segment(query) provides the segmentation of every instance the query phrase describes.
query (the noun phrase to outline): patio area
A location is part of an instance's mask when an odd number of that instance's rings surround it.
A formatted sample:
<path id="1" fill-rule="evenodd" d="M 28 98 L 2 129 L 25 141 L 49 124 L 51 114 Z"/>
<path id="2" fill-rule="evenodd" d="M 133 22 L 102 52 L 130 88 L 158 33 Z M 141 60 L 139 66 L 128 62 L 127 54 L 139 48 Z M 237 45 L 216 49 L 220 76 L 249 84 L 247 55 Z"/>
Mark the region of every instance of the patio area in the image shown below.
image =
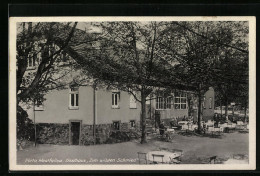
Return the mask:
<path id="1" fill-rule="evenodd" d="M 139 140 L 134 140 L 127 142 L 112 144 L 106 144 L 91 146 L 59 145 L 41 144 L 36 147 L 31 147 L 20 150 L 17 151 L 17 164 L 32 164 L 36 165 L 41 164 L 139 164 L 138 156 L 137 152 L 147 153 L 153 151 L 161 149 L 169 150 L 178 149 L 183 150 L 183 155 L 180 164 L 199 164 L 207 162 L 211 156 L 216 156 L 216 159 L 222 163 L 231 164 L 236 161 L 231 160 L 235 154 L 243 156 L 243 162 L 247 162 L 248 158 L 249 148 L 248 144 L 249 142 L 249 133 L 243 133 L 235 132 L 233 133 L 223 133 L 222 138 L 214 138 L 195 136 L 186 136 L 175 134 L 170 142 L 166 142 L 155 139 L 148 136 L 148 143 L 141 145 Z"/>

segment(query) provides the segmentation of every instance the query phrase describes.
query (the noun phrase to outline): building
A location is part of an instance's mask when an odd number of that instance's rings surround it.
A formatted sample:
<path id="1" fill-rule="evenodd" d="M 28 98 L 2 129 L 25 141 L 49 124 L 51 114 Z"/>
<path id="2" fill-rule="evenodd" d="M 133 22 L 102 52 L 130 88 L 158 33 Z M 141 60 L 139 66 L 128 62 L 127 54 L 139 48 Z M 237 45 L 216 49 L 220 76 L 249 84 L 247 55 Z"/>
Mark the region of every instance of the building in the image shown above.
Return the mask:
<path id="1" fill-rule="evenodd" d="M 94 89 L 90 86 L 79 87 L 75 86 L 71 86 L 66 89 L 60 90 L 54 90 L 46 95 L 44 104 L 35 106 L 35 110 L 33 113 L 33 108 L 28 109 L 28 114 L 31 119 L 35 118 L 35 122 L 37 125 L 37 134 L 38 142 L 43 143 L 81 145 L 87 145 L 93 143 L 94 125 L 98 142 L 105 143 L 112 131 L 118 131 L 140 130 L 139 126 L 141 111 L 141 104 L 135 100 L 134 96 L 126 92 L 115 90 L 97 89 L 94 93 Z M 160 120 L 164 120 L 168 122 L 173 119 L 183 120 L 182 119 L 196 113 L 196 109 L 193 107 L 194 112 L 189 113 L 188 100 L 188 94 L 182 91 L 176 92 L 166 98 L 159 96 L 151 100 L 147 101 L 147 121 L 155 125 L 156 117 L 159 113 Z M 203 118 L 212 118 L 214 114 L 214 91 L 211 87 L 206 93 L 204 103 Z"/>
<path id="2" fill-rule="evenodd" d="M 85 145 L 92 144 L 94 140 L 93 136 L 98 139 L 98 143 L 105 143 L 112 131 L 127 131 L 132 130 L 137 131 L 141 129 L 139 127 L 141 111 L 141 106 L 130 93 L 114 90 L 107 90 L 103 88 L 95 90 L 90 86 L 78 86 L 74 84 L 67 87 L 61 90 L 51 90 L 45 97 L 46 101 L 36 103 L 35 107 L 27 109 L 30 118 L 34 120 L 37 125 L 37 139 L 39 143 L 63 144 L 78 145 Z M 173 119 L 184 119 L 187 117 L 193 116 L 196 122 L 197 110 L 196 96 L 192 92 L 181 90 L 173 92 L 169 95 L 158 94 L 157 96 L 146 102 L 147 106 L 147 123 L 155 127 L 158 122 L 162 120 L 168 122 Z M 203 118 L 212 118 L 214 114 L 214 91 L 211 87 L 205 94 L 203 106 Z M 36 71 L 36 67 L 41 61 L 41 53 L 40 51 L 38 55 L 29 54 L 28 61 L 28 69 L 27 73 Z M 70 64 L 66 64 L 72 60 L 67 54 L 62 52 L 60 56 L 61 64 L 56 66 L 64 69 L 69 69 Z M 49 49 L 49 55 L 60 48 L 54 44 L 47 46 Z M 35 50 L 42 50 L 37 46 Z M 70 75 L 71 80 L 74 75 Z M 43 39 L 42 43 L 47 42 Z"/>
<path id="3" fill-rule="evenodd" d="M 132 96 L 126 92 L 102 90 L 95 90 L 95 105 L 93 100 L 94 94 L 94 90 L 91 86 L 84 87 L 71 87 L 65 90 L 53 91 L 46 96 L 46 100 L 43 105 L 36 107 L 35 116 L 35 121 L 38 125 L 39 129 L 38 133 L 54 133 L 53 136 L 49 136 L 55 140 L 62 140 L 56 143 L 73 144 L 82 144 L 86 143 L 85 139 L 93 136 L 93 125 L 96 124 L 96 133 L 104 140 L 109 137 L 108 135 L 111 130 L 122 130 L 124 131 L 135 127 L 140 118 L 140 104 L 134 101 Z M 50 143 L 51 141 L 40 139 L 44 142 Z M 94 112 L 96 117 L 94 120 Z"/>
<path id="4" fill-rule="evenodd" d="M 202 121 L 208 122 L 207 121 L 212 119 L 214 115 L 215 101 L 215 92 L 213 88 L 211 87 L 209 87 L 208 91 L 206 91 L 203 98 L 202 105 L 201 113 Z M 191 107 L 192 111 L 193 111 L 192 114 L 194 118 L 194 122 L 196 122 L 199 120 L 197 119 L 198 113 L 197 100 L 195 99 L 193 103 L 193 107 Z"/>
<path id="5" fill-rule="evenodd" d="M 151 105 L 147 105 L 148 113 L 148 117 L 155 120 L 156 123 L 154 124 L 155 128 L 161 120 L 165 121 L 166 124 L 169 125 L 169 122 L 173 120 L 179 121 L 191 119 L 195 124 L 198 120 L 198 101 L 196 96 L 193 92 L 181 90 L 180 90 L 171 94 L 171 96 L 157 96 L 155 100 L 151 101 Z M 214 90 L 211 86 L 205 93 L 203 98 L 202 105 L 202 111 L 201 117 L 203 121 L 207 121 L 213 118 L 214 114 L 215 98 L 215 94 Z"/>

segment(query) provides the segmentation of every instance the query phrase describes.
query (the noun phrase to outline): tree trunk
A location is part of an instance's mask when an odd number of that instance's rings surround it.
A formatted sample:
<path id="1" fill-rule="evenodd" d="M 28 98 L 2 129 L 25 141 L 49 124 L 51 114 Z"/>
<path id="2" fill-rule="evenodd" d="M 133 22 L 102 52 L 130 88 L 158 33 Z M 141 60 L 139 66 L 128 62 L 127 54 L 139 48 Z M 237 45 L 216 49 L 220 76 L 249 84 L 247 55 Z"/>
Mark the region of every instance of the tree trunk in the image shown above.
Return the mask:
<path id="1" fill-rule="evenodd" d="M 198 133 L 202 132 L 201 131 L 201 90 L 199 90 L 198 99 Z"/>
<path id="2" fill-rule="evenodd" d="M 221 112 L 221 118 L 222 116 L 222 102 L 221 101 L 223 100 L 220 100 L 220 104 Z"/>
<path id="3" fill-rule="evenodd" d="M 95 91 L 96 87 L 94 83 L 93 88 L 93 131 L 94 145 L 96 144 L 96 89 Z"/>
<path id="4" fill-rule="evenodd" d="M 188 117 L 192 116 L 191 115 L 191 107 L 190 109 L 191 99 L 189 97 L 187 102 L 188 104 Z"/>
<path id="5" fill-rule="evenodd" d="M 141 144 L 146 143 L 147 143 L 146 136 L 146 95 L 144 91 L 142 91 L 141 94 L 141 110 L 142 108 L 141 115 L 141 121 L 140 119 L 141 127 Z"/>
<path id="6" fill-rule="evenodd" d="M 227 119 L 228 121 L 227 115 L 228 117 L 228 102 L 226 98 L 225 105 L 225 116 Z"/>
<path id="7" fill-rule="evenodd" d="M 245 121 L 248 119 L 246 118 L 247 114 L 247 103 L 245 103 L 245 105 L 244 109 L 245 107 L 244 112 L 244 116 L 245 114 L 244 118 L 245 120 L 243 121 Z"/>

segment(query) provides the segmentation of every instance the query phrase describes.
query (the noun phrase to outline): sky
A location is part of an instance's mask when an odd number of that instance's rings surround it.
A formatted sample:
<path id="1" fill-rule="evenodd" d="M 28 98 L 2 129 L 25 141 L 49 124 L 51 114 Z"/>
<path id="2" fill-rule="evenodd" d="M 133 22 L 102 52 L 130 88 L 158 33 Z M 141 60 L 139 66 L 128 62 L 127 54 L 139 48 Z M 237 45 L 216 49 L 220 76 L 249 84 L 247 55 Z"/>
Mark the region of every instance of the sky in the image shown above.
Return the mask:
<path id="1" fill-rule="evenodd" d="M 102 31 L 98 28 L 96 27 L 95 27 L 88 22 L 79 22 L 76 27 L 76 28 L 80 29 L 89 33 L 97 33 Z"/>
<path id="2" fill-rule="evenodd" d="M 100 29 L 99 29 L 96 27 L 95 27 L 88 22 L 89 23 L 85 22 L 79 22 L 76 27 L 76 28 L 80 29 L 89 33 L 96 33 L 100 31 Z M 22 27 L 20 22 L 18 23 L 17 24 L 17 33 L 20 33 L 22 31 Z M 27 24 L 26 22 L 25 28 L 27 28 Z M 73 23 L 70 25 L 73 26 Z"/>

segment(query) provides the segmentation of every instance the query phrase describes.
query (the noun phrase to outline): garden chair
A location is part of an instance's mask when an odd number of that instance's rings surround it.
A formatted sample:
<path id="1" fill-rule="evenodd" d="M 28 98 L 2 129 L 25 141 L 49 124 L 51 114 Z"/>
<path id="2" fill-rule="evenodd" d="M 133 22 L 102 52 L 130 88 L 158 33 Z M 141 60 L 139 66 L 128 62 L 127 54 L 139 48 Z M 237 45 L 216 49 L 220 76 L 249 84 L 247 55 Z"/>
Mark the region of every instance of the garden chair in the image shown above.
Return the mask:
<path id="1" fill-rule="evenodd" d="M 141 152 L 137 152 L 138 154 L 139 164 L 141 164 L 141 160 L 144 160 L 147 165 L 147 153 Z"/>

